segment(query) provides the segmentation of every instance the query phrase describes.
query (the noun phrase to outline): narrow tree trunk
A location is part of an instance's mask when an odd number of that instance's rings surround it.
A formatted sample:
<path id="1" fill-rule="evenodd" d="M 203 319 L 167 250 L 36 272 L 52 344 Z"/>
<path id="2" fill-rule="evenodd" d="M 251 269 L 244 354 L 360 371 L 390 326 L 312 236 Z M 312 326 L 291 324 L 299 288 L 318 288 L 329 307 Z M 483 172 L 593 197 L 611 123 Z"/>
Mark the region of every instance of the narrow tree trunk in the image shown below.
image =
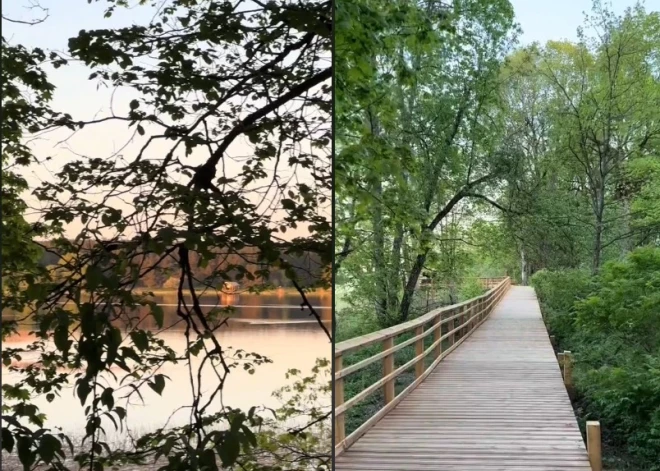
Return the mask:
<path id="1" fill-rule="evenodd" d="M 384 247 L 385 237 L 383 221 L 383 211 L 380 203 L 379 203 L 382 192 L 382 182 L 378 181 L 373 186 L 373 193 L 376 197 L 377 201 L 372 205 L 372 225 L 374 250 L 373 248 L 372 258 L 376 290 L 374 299 L 377 318 L 383 323 L 387 323 L 388 314 L 387 303 L 387 268 L 385 262 L 385 258 Z"/>
<path id="2" fill-rule="evenodd" d="M 524 247 L 521 247 L 520 251 L 521 261 L 521 282 L 522 286 L 527 286 L 528 284 L 528 271 L 527 260 L 526 262 Z"/>
<path id="3" fill-rule="evenodd" d="M 623 196 L 623 234 L 629 234 L 631 227 L 631 216 L 630 201 L 627 196 Z M 622 240 L 621 249 L 624 256 L 633 250 L 634 246 L 634 240 L 632 236 L 627 236 Z"/>
<path id="4" fill-rule="evenodd" d="M 336 276 L 342 264 L 348 256 L 351 250 L 351 241 L 349 237 L 347 237 L 344 242 L 342 249 L 340 253 L 336 255 L 334 264 L 333 269 L 333 274 Z"/>
<path id="5" fill-rule="evenodd" d="M 417 255 L 415 262 L 411 271 L 403 294 L 398 322 L 405 322 L 408 318 L 416 286 L 423 269 L 427 257 L 428 251 L 425 251 Z"/>
<path id="6" fill-rule="evenodd" d="M 603 232 L 601 223 L 597 222 L 595 237 L 594 247 L 593 254 L 592 273 L 597 274 L 599 270 L 601 262 L 602 242 L 602 232 Z"/>
<path id="7" fill-rule="evenodd" d="M 598 195 L 597 208 L 595 216 L 596 222 L 595 226 L 594 245 L 593 254 L 592 273 L 597 274 L 600 268 L 602 261 L 602 241 L 604 229 L 603 225 L 604 207 L 604 191 Z"/>
<path id="8" fill-rule="evenodd" d="M 404 228 L 402 223 L 398 223 L 396 229 L 395 236 L 393 241 L 390 268 L 390 272 L 388 278 L 388 312 L 393 314 L 397 312 L 399 308 L 400 279 L 401 271 L 401 254 L 404 235 Z"/>

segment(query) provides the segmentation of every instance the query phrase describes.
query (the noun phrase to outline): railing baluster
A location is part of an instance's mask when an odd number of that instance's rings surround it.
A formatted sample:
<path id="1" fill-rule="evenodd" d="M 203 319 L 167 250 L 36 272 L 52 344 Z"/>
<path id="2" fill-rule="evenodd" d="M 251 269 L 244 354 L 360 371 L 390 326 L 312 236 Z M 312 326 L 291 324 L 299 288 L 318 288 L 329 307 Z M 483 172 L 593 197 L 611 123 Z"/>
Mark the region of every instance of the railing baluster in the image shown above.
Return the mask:
<path id="1" fill-rule="evenodd" d="M 601 436 L 601 432 L 600 423 L 597 421 L 587 421 L 586 425 L 587 445 L 587 449 L 589 460 L 591 465 L 592 471 L 602 471 Z"/>
<path id="2" fill-rule="evenodd" d="M 424 374 L 425 368 L 424 357 L 419 358 L 415 366 L 415 377 L 418 378 Z M 415 343 L 415 356 L 419 357 L 423 354 L 424 350 L 424 338 L 419 338 Z M 415 336 L 423 335 L 424 331 L 424 325 L 415 328 Z"/>
<path id="3" fill-rule="evenodd" d="M 440 314 L 434 319 L 433 323 L 434 327 L 433 334 L 433 342 L 437 342 L 441 338 L 442 334 L 442 315 Z M 440 342 L 434 350 L 433 358 L 436 359 L 441 355 L 442 351 L 442 347 Z"/>
<path id="4" fill-rule="evenodd" d="M 384 386 L 385 405 L 389 403 L 394 399 L 395 395 L 395 378 L 386 382 Z M 383 362 L 383 375 L 384 377 L 390 374 L 394 371 L 394 356 L 395 355 L 391 354 L 384 357 Z M 389 350 L 394 347 L 394 338 L 390 337 L 383 341 L 383 351 Z"/>
<path id="5" fill-rule="evenodd" d="M 564 353 L 563 366 L 564 364 L 563 371 L 564 372 L 563 377 L 565 386 L 570 397 L 573 399 L 573 391 L 572 370 L 572 366 L 573 360 L 572 355 L 570 351 L 565 351 Z"/>
<path id="6" fill-rule="evenodd" d="M 338 445 L 345 439 L 345 414 L 335 416 L 335 444 Z M 343 405 L 344 401 L 344 378 L 334 379 L 334 408 Z M 342 356 L 340 355 L 335 357 L 335 372 L 339 372 L 343 366 Z"/>
<path id="7" fill-rule="evenodd" d="M 466 336 L 468 332 L 468 326 L 467 326 L 470 307 L 470 303 L 469 303 L 463 308 L 462 325 L 463 326 L 462 331 L 461 338 L 462 338 Z"/>

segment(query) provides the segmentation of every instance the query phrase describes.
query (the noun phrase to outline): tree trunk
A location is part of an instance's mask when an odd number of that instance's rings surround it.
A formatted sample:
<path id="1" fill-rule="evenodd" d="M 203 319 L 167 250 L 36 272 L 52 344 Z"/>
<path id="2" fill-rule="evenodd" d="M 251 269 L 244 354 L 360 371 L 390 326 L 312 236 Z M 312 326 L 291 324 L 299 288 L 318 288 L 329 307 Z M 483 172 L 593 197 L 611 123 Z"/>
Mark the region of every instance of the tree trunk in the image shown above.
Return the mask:
<path id="1" fill-rule="evenodd" d="M 604 229 L 603 225 L 604 209 L 604 188 L 601 188 L 601 190 L 597 196 L 595 216 L 596 222 L 595 226 L 594 245 L 593 254 L 592 273 L 597 274 L 600 268 L 602 261 L 602 241 Z"/>
<path id="2" fill-rule="evenodd" d="M 428 251 L 424 251 L 423 253 L 417 255 L 415 262 L 408 278 L 401 303 L 399 319 L 398 319 L 397 323 L 405 322 L 408 318 L 410 311 L 416 286 L 423 269 L 427 257 Z"/>
<path id="3" fill-rule="evenodd" d="M 521 247 L 520 251 L 521 261 L 521 282 L 522 286 L 527 286 L 528 284 L 528 271 L 527 260 L 526 262 L 524 247 Z"/>
<path id="4" fill-rule="evenodd" d="M 623 196 L 623 209 L 624 213 L 623 218 L 623 234 L 629 234 L 631 229 L 631 216 L 630 201 L 627 196 Z M 634 246 L 634 240 L 632 236 L 627 236 L 623 238 L 621 245 L 622 254 L 624 256 L 633 250 Z"/>
<path id="5" fill-rule="evenodd" d="M 601 262 L 602 242 L 602 223 L 600 220 L 596 225 L 596 229 L 594 247 L 593 254 L 592 273 L 597 274 L 599 270 Z"/>
<path id="6" fill-rule="evenodd" d="M 387 268 L 385 262 L 384 244 L 385 240 L 385 234 L 383 222 L 383 211 L 380 203 L 379 203 L 382 192 L 382 182 L 378 181 L 373 186 L 373 194 L 377 196 L 377 200 L 373 205 L 372 222 L 374 250 L 373 248 L 372 258 L 376 290 L 374 298 L 376 314 L 378 319 L 383 323 L 387 322 L 388 315 L 387 302 L 388 297 L 387 280 Z"/>
<path id="7" fill-rule="evenodd" d="M 389 313 L 393 315 L 398 311 L 399 307 L 400 280 L 401 270 L 401 254 L 404 235 L 404 228 L 402 223 L 398 223 L 396 229 L 395 235 L 392 246 L 392 250 L 390 266 L 390 270 L 388 278 L 388 304 L 387 308 Z"/>

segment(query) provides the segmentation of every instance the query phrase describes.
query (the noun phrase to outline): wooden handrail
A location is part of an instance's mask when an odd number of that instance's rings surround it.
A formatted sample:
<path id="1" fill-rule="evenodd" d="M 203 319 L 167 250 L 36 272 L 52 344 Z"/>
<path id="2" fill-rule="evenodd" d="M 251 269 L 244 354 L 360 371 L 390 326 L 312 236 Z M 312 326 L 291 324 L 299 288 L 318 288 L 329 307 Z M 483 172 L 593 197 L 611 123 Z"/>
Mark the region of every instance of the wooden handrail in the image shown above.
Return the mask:
<path id="1" fill-rule="evenodd" d="M 480 279 L 486 288 L 491 288 L 485 294 L 457 304 L 436 309 L 420 317 L 407 322 L 335 344 L 334 360 L 335 364 L 334 383 L 335 387 L 335 457 L 350 446 L 425 379 L 438 363 L 456 348 L 484 322 L 511 284 L 509 277 Z M 345 432 L 345 413 L 382 387 L 385 394 L 385 406 L 346 438 Z M 359 371 L 381 359 L 383 366 L 383 373 L 380 379 L 348 400 L 344 402 L 344 382 L 346 377 Z M 343 367 L 343 358 L 348 354 L 372 345 L 379 343 L 384 347 L 382 351 L 350 366 Z M 397 377 L 414 366 L 415 368 L 415 380 L 399 394 L 395 394 L 394 383 Z M 394 355 L 397 351 L 414 344 L 416 356 L 400 367 L 395 368 Z M 396 337 L 412 331 L 415 336 L 396 345 Z M 428 348 L 424 348 L 424 339 L 433 333 L 433 342 Z M 424 364 L 424 360 L 432 353 L 433 361 L 427 369 Z M 442 341 L 449 339 L 450 348 L 442 352 Z M 442 325 L 448 325 L 446 334 L 442 334 Z"/>

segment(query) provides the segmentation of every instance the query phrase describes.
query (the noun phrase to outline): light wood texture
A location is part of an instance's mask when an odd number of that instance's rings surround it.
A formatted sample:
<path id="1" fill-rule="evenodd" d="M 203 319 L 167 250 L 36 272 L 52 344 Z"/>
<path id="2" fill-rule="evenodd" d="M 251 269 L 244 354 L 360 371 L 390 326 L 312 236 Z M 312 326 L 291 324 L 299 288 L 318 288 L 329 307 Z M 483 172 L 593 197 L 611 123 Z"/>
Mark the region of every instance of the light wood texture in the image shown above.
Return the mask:
<path id="1" fill-rule="evenodd" d="M 441 342 L 438 340 L 442 337 L 441 331 L 442 333 L 442 319 L 440 315 L 434 320 L 433 339 L 434 343 L 439 343 L 438 344 L 434 351 L 434 359 L 439 357 L 442 353 L 442 349 Z"/>
<path id="2" fill-rule="evenodd" d="M 476 300 L 482 298 L 487 298 L 489 302 L 497 295 L 502 294 L 510 284 L 509 278 L 500 278 L 499 283 L 482 296 L 465 301 L 461 303 L 436 309 L 424 315 L 412 320 L 362 336 L 351 339 L 335 344 L 335 356 L 343 355 L 383 341 L 387 338 L 394 337 L 413 330 L 420 325 L 425 325 L 436 318 L 441 317 L 444 319 L 443 323 L 449 319 L 442 316 L 460 312 L 463 307 Z M 488 279 L 491 284 L 493 279 L 492 279 Z"/>
<path id="3" fill-rule="evenodd" d="M 587 449 L 592 471 L 602 471 L 601 433 L 600 424 L 598 421 L 587 421 L 586 425 Z"/>
<path id="4" fill-rule="evenodd" d="M 415 377 L 418 378 L 422 376 L 424 372 L 424 359 L 423 355 L 424 349 L 424 341 L 422 336 L 424 332 L 423 326 L 420 326 L 415 329 L 415 338 L 420 340 L 416 340 L 415 345 L 415 356 L 420 359 L 418 360 L 415 366 Z"/>
<path id="5" fill-rule="evenodd" d="M 570 351 L 564 351 L 563 359 L 562 364 L 563 362 L 563 373 L 564 383 L 567 388 L 571 388 L 573 383 L 572 378 L 572 356 Z"/>
<path id="6" fill-rule="evenodd" d="M 338 449 L 335 465 L 337 471 L 591 471 L 590 462 L 541 314 L 533 289 L 526 287 L 511 287 L 490 315 L 486 315 L 474 328 L 440 356 L 422 375 L 392 402 L 370 419 L 371 424 L 361 426 L 358 434 L 353 433 Z M 452 329 L 445 334 L 446 339 L 453 336 Z"/>
<path id="7" fill-rule="evenodd" d="M 395 377 L 393 377 L 385 383 L 384 388 L 385 403 L 388 404 L 395 398 Z M 392 375 L 394 371 L 394 355 L 391 354 L 384 357 L 383 362 L 383 377 L 386 378 Z M 394 338 L 388 338 L 383 341 L 383 350 L 388 351 L 394 347 Z"/>
<path id="8" fill-rule="evenodd" d="M 344 430 L 335 430 L 335 456 L 339 455 L 382 418 L 400 399 L 414 389 L 409 386 L 397 396 L 395 390 L 395 379 L 410 368 L 422 364 L 421 375 L 413 384 L 426 377 L 427 372 L 424 368 L 424 359 L 433 352 L 434 360 L 430 369 L 468 337 L 487 317 L 506 292 L 510 285 L 510 278 L 502 278 L 497 285 L 481 296 L 458 304 L 434 310 L 414 320 L 340 343 L 335 345 L 335 358 L 342 358 L 346 353 L 356 351 L 380 341 L 382 345 L 382 351 L 343 369 L 336 369 L 334 376 L 335 384 L 342 379 L 381 359 L 383 363 L 383 374 L 381 378 L 341 404 L 335 404 L 334 412 L 335 418 L 344 416 L 346 412 L 381 388 L 384 388 L 385 406 L 346 438 Z M 395 369 L 394 353 L 404 347 L 423 340 L 433 331 L 433 342 L 431 346 L 403 365 Z M 452 337 L 455 341 L 454 345 L 442 354 L 442 341 Z M 394 340 L 399 336 L 413 331 L 416 335 L 396 345 Z M 453 325 L 452 330 L 442 335 L 443 325 Z M 460 332 L 458 340 L 453 336 Z M 342 380 L 342 399 L 344 399 Z M 429 325 L 429 330 L 423 330 Z"/>
<path id="9" fill-rule="evenodd" d="M 342 377 L 334 380 L 334 407 L 342 406 L 344 403 L 344 381 Z M 335 440 L 339 443 L 345 439 L 345 415 L 339 415 L 335 417 Z M 342 356 L 337 356 L 334 361 L 335 372 L 338 372 L 342 370 Z"/>

